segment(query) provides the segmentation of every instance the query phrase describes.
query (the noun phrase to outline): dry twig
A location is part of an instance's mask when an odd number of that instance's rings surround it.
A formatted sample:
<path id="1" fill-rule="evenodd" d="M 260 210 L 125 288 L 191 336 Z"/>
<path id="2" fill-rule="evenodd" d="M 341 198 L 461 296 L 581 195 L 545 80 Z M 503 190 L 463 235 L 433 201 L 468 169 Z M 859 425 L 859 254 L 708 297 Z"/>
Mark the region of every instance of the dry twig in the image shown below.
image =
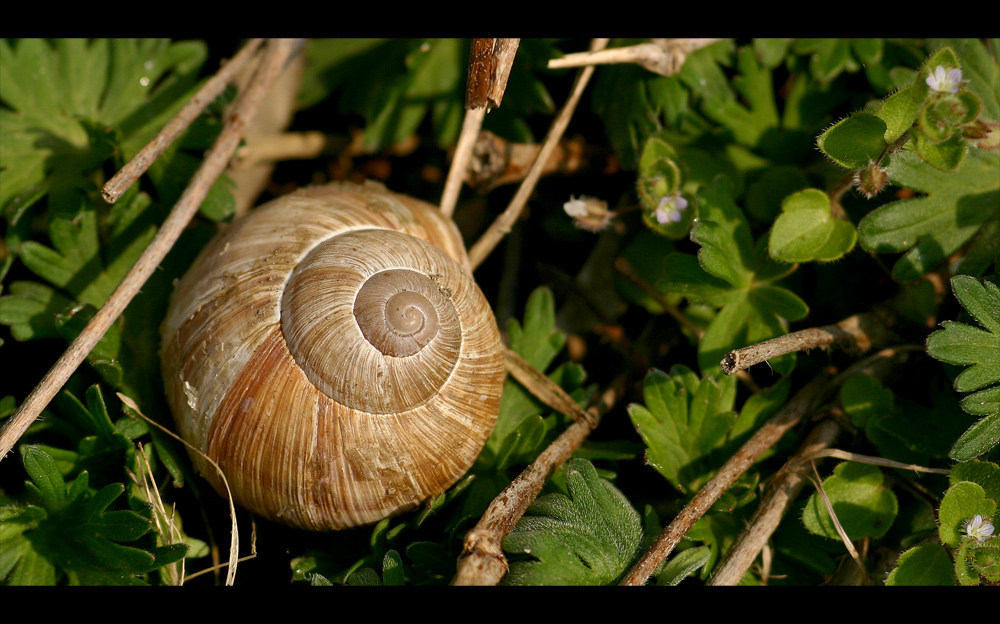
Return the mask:
<path id="1" fill-rule="evenodd" d="M 893 336 L 879 315 L 872 313 L 864 313 L 849 317 L 835 324 L 816 328 L 808 328 L 755 344 L 731 351 L 723 358 L 721 365 L 724 373 L 730 375 L 772 358 L 789 353 L 836 345 L 847 351 L 859 354 L 886 344 Z"/>
<path id="2" fill-rule="evenodd" d="M 242 96 L 212 148 L 205 154 L 205 158 L 182 195 L 143 254 L 86 327 L 72 343 L 0 431 L 0 461 L 11 449 L 30 424 L 34 421 L 127 306 L 138 291 L 159 265 L 198 209 L 211 186 L 225 168 L 235 152 L 247 125 L 259 106 L 261 101 L 293 50 L 293 40 L 271 40 L 254 79 Z"/>
<path id="3" fill-rule="evenodd" d="M 463 550 L 458 562 L 457 572 L 453 585 L 497 585 L 507 572 L 508 565 L 502 549 L 502 539 L 509 534 L 528 507 L 535 499 L 552 473 L 568 460 L 593 429 L 587 422 L 576 422 L 569 427 L 493 501 L 474 528 L 465 535 Z M 619 378 L 601 396 L 598 404 L 588 409 L 595 423 L 615 404 L 624 391 L 624 378 Z"/>
<path id="4" fill-rule="evenodd" d="M 790 459 L 774 477 L 747 525 L 717 567 L 709 581 L 709 585 L 735 585 L 745 574 L 757 556 L 762 551 L 807 480 L 801 469 L 822 457 L 831 457 L 904 469 L 945 474 L 949 471 L 904 464 L 881 458 L 860 455 L 826 447 L 833 443 L 840 430 L 835 421 L 827 420 L 817 426 L 809 435 L 795 456 Z M 904 346 L 884 350 L 854 364 L 831 382 L 831 387 L 836 387 L 852 375 L 860 373 L 869 374 L 879 379 L 891 374 L 899 358 L 913 349 Z"/>
<path id="5" fill-rule="evenodd" d="M 234 78 L 237 73 L 251 60 L 264 39 L 251 39 L 239 52 L 216 73 L 153 139 L 104 185 L 102 192 L 105 201 L 113 203 L 138 179 L 159 156 L 201 113 L 207 105 L 211 103 Z"/>
<path id="6" fill-rule="evenodd" d="M 663 562 L 693 525 L 704 515 L 719 498 L 764 452 L 774 444 L 822 399 L 834 374 L 833 369 L 827 369 L 812 380 L 789 401 L 782 410 L 763 425 L 720 469 L 716 475 L 699 490 L 621 582 L 622 585 L 643 585 Z"/>
<path id="7" fill-rule="evenodd" d="M 688 38 L 666 39 L 651 39 L 651 42 L 627 47 L 571 54 L 549 61 L 548 68 L 553 69 L 608 64 L 635 63 L 652 72 L 666 76 L 673 75 L 679 71 L 690 53 L 720 40 L 719 38 Z"/>
<path id="8" fill-rule="evenodd" d="M 563 134 L 574 112 L 582 94 L 593 72 L 593 66 L 588 66 L 580 71 L 575 81 L 569 98 L 555 118 L 534 164 L 506 210 L 494 222 L 469 251 L 470 263 L 473 269 L 479 266 L 500 241 L 510 230 L 522 211 L 552 153 Z M 608 39 L 595 39 L 591 46 L 591 50 L 603 49 L 607 45 Z"/>

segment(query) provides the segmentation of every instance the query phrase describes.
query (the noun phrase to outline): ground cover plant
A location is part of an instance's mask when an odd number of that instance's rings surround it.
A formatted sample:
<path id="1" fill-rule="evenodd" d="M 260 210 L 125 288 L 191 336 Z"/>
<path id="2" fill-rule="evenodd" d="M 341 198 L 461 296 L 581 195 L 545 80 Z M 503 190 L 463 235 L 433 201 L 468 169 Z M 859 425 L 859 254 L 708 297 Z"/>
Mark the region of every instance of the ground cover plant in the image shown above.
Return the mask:
<path id="1" fill-rule="evenodd" d="M 327 180 L 377 179 L 391 189 L 439 204 L 465 121 L 470 39 L 363 39 L 298 41 L 285 121 L 248 136 L 238 158 L 244 165 L 208 181 L 196 215 L 110 328 L 0 462 L 0 582 L 7 585 L 234 584 L 391 585 L 501 584 L 992 585 L 1000 584 L 1000 544 L 994 534 L 1000 490 L 1000 96 L 1000 39 L 888 39 L 520 40 L 501 103 L 486 115 L 454 216 L 469 246 L 489 238 L 489 222 L 503 218 L 561 109 L 572 115 L 542 160 L 550 165 L 475 272 L 514 358 L 572 405 L 558 404 L 524 378 L 508 375 L 496 428 L 469 474 L 417 511 L 344 532 L 314 533 L 283 527 L 230 507 L 194 470 L 182 445 L 156 424 L 173 430 L 160 376 L 159 329 L 173 284 L 213 234 L 245 208 L 246 171 L 265 168 L 258 202 Z M 9 433 L 35 386 L 103 307 L 180 203 L 248 87 L 224 87 L 129 189 L 111 203 L 101 189 L 242 49 L 243 40 L 0 40 L 0 422 Z M 623 54 L 588 71 L 559 65 L 590 47 Z M 507 515 L 494 502 L 523 496 L 526 513 Z M 468 575 L 462 563 L 488 561 L 500 571 Z M 298 141 L 275 158 L 253 150 Z"/>

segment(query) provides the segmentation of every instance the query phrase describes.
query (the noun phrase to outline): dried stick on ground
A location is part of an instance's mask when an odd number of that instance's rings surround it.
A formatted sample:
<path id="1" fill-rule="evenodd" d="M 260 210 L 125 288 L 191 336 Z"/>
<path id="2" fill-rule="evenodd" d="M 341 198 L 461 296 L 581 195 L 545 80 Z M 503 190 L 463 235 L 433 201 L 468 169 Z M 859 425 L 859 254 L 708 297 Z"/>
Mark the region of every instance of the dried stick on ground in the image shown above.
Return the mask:
<path id="1" fill-rule="evenodd" d="M 707 585 L 735 585 L 741 580 L 782 520 L 808 479 L 798 470 L 792 468 L 798 458 L 826 447 L 833 443 L 840 431 L 839 425 L 834 420 L 826 420 L 813 429 L 795 456 L 775 475 L 748 524 L 728 551 L 713 573 Z"/>
<path id="2" fill-rule="evenodd" d="M 553 409 L 574 419 L 579 422 L 585 422 L 593 428 L 597 426 L 597 422 L 592 414 L 578 405 L 561 387 L 511 349 L 504 347 L 505 369 L 537 399 Z"/>
<path id="3" fill-rule="evenodd" d="M 465 537 L 463 551 L 459 559 L 454 585 L 497 585 L 507 572 L 508 565 L 502 549 L 502 540 L 513 528 L 529 506 L 533 502 L 552 473 L 568 460 L 593 429 L 587 422 L 574 422 L 527 468 L 493 501 L 478 523 Z M 598 404 L 588 409 L 595 422 L 615 404 L 624 391 L 625 379 L 620 377 L 602 395 Z"/>
<path id="4" fill-rule="evenodd" d="M 769 448 L 774 444 L 822 399 L 835 370 L 828 368 L 812 380 L 789 401 L 782 410 L 768 421 L 726 462 L 715 476 L 701 488 L 624 578 L 621 585 L 643 585 L 662 563 L 691 528 L 752 464 Z"/>
<path id="5" fill-rule="evenodd" d="M 264 96 L 294 49 L 293 40 L 272 40 L 262 61 L 260 69 L 234 109 L 227 123 L 179 200 L 165 220 L 147 249 L 82 332 L 73 342 L 0 431 L 0 462 L 11 449 L 23 433 L 47 405 L 126 307 L 141 287 L 156 269 L 199 208 L 209 189 L 228 164 L 234 153 L 250 120 L 258 108 Z"/>
<path id="6" fill-rule="evenodd" d="M 892 338 L 892 334 L 880 316 L 874 313 L 865 313 L 852 316 L 835 324 L 816 328 L 810 328 L 794 332 L 772 339 L 731 351 L 723 358 L 721 365 L 724 373 L 730 375 L 772 358 L 794 352 L 837 345 L 847 351 L 859 354 L 884 345 Z"/>
<path id="7" fill-rule="evenodd" d="M 735 585 L 740 581 L 772 535 L 802 488 L 808 480 L 808 476 L 802 472 L 807 465 L 805 461 L 823 456 L 836 456 L 837 454 L 823 451 L 836 439 L 840 429 L 834 421 L 828 420 L 817 426 L 809 435 L 798 451 L 773 478 L 747 525 L 717 567 L 709 581 L 709 585 Z M 910 346 L 900 346 L 886 349 L 852 365 L 830 383 L 835 387 L 854 374 L 863 373 L 882 380 L 898 368 L 900 357 L 914 349 Z M 899 463 L 884 460 L 883 464 L 902 467 Z"/>
<path id="8" fill-rule="evenodd" d="M 102 195 L 107 203 L 114 203 L 148 168 L 156 159 L 201 113 L 222 91 L 229 84 L 244 65 L 250 60 L 264 39 L 252 39 L 208 81 L 182 109 L 168 122 L 166 126 L 119 171 L 103 186 Z"/>
<path id="9" fill-rule="evenodd" d="M 506 87 L 513 62 L 520 40 L 508 38 L 475 38 L 472 43 L 467 81 L 466 102 L 466 112 L 461 133 L 456 146 L 440 205 L 441 211 L 449 218 L 453 213 L 458 197 L 485 114 L 492 108 L 500 106 Z"/>
<path id="10" fill-rule="evenodd" d="M 517 219 L 531 194 L 545 166 L 563 134 L 574 112 L 582 94 L 594 70 L 593 66 L 587 66 L 580 71 L 575 81 L 569 98 L 557 115 L 544 141 L 537 159 L 506 210 L 494 222 L 469 251 L 470 263 L 473 269 L 479 266 L 500 241 L 510 230 Z M 608 39 L 595 39 L 591 46 L 591 50 L 603 49 L 607 45 Z"/>
<path id="11" fill-rule="evenodd" d="M 627 47 L 571 54 L 549 61 L 548 68 L 552 69 L 604 64 L 635 63 L 652 72 L 666 76 L 674 74 L 680 70 L 689 54 L 698 49 L 717 42 L 720 38 L 679 38 L 675 39 L 652 39 L 651 42 Z"/>

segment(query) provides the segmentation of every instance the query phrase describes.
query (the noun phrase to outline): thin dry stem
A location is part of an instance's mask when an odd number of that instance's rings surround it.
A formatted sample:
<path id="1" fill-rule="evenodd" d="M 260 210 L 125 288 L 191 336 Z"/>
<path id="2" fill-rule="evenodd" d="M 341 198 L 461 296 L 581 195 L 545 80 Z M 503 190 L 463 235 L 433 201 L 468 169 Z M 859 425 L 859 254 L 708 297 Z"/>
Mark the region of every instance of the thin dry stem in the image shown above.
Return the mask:
<path id="1" fill-rule="evenodd" d="M 793 397 L 780 412 L 770 419 L 725 463 L 715 476 L 701 488 L 624 578 L 621 585 L 643 585 L 665 560 L 688 531 L 758 458 L 775 443 L 821 400 L 835 371 L 829 367 L 816 377 Z"/>
<path id="2" fill-rule="evenodd" d="M 548 68 L 553 69 L 609 64 L 635 63 L 652 72 L 666 76 L 673 75 L 680 70 L 689 54 L 693 51 L 719 41 L 719 38 L 679 38 L 677 39 L 652 39 L 650 43 L 639 44 L 634 46 L 570 54 L 549 61 Z"/>
<path id="3" fill-rule="evenodd" d="M 508 565 L 502 549 L 502 539 L 509 534 L 528 507 L 535 499 L 552 473 L 568 460 L 593 429 L 587 422 L 576 422 L 569 427 L 493 501 L 478 523 L 465 537 L 462 553 L 459 558 L 454 585 L 497 585 L 507 572 Z M 615 404 L 624 391 L 624 378 L 619 378 L 601 395 L 599 403 L 588 410 L 595 422 Z"/>
<path id="4" fill-rule="evenodd" d="M 473 269 L 479 266 L 504 236 L 508 233 L 519 216 L 539 179 L 545 166 L 563 134 L 573 114 L 585 88 L 594 71 L 592 66 L 587 66 L 580 71 L 574 83 L 572 91 L 567 101 L 554 120 L 534 164 L 506 210 L 494 222 L 469 251 L 470 263 Z M 595 39 L 591 46 L 591 50 L 603 49 L 607 45 L 608 39 Z"/>
<path id="5" fill-rule="evenodd" d="M 827 448 L 839 433 L 839 426 L 831 419 L 819 424 L 811 433 L 795 457 L 791 458 L 773 478 L 759 505 L 743 531 L 720 563 L 709 582 L 710 585 L 734 585 L 741 580 L 757 556 L 763 549 L 805 483 L 806 477 L 801 473 L 805 463 L 825 457 L 833 457 L 890 467 L 941 474 L 949 471 L 928 468 Z M 830 387 L 837 387 L 854 374 L 863 373 L 881 379 L 890 374 L 898 364 L 897 358 L 904 356 L 913 349 L 907 345 L 884 350 L 854 364 L 832 380 Z"/>
<path id="6" fill-rule="evenodd" d="M 467 110 L 465 116 L 461 133 L 455 151 L 446 181 L 440 207 L 443 214 L 450 218 L 454 211 L 465 175 L 468 170 L 474 147 L 478 137 L 487 109 L 484 107 Z"/>
<path id="7" fill-rule="evenodd" d="M 82 362 L 160 264 L 198 209 L 211 186 L 228 164 L 237 147 L 245 129 L 267 91 L 293 50 L 293 42 L 289 40 L 272 40 L 269 44 L 257 74 L 241 98 L 212 148 L 206 154 L 204 160 L 179 200 L 163 223 L 149 246 L 87 326 L 73 342 L 0 431 L 0 462 Z"/>
<path id="8" fill-rule="evenodd" d="M 263 40 L 258 38 L 249 40 L 241 50 L 216 73 L 154 138 L 144 147 L 118 172 L 106 183 L 102 190 L 103 198 L 109 203 L 114 203 L 148 168 L 159 156 L 201 113 L 222 91 L 231 82 L 238 71 L 251 60 Z"/>
<path id="9" fill-rule="evenodd" d="M 831 502 L 826 493 L 816 467 L 815 462 L 809 462 L 814 476 L 810 478 L 826 508 L 837 532 L 859 570 L 863 580 L 863 584 L 867 584 L 868 574 L 863 561 L 839 520 Z"/>
<path id="10" fill-rule="evenodd" d="M 833 443 L 841 430 L 835 421 L 826 420 L 814 428 L 793 459 L 788 462 L 773 478 L 758 506 L 745 528 L 717 566 L 707 585 L 733 586 L 739 583 L 763 549 L 807 481 L 797 468 L 798 460 Z"/>
<path id="11" fill-rule="evenodd" d="M 597 424 L 592 414 L 581 407 L 557 384 L 511 349 L 504 347 L 504 353 L 506 370 L 535 397 L 551 408 L 568 417 L 579 422 L 584 422 L 594 428 Z"/>
<path id="12" fill-rule="evenodd" d="M 724 373 L 730 375 L 772 358 L 790 353 L 835 345 L 854 353 L 862 353 L 886 343 L 893 336 L 878 315 L 870 312 L 849 317 L 835 324 L 816 328 L 808 328 L 755 344 L 731 351 L 723 358 L 721 365 Z"/>
<path id="13" fill-rule="evenodd" d="M 170 430 L 146 416 L 132 399 L 121 393 L 116 393 L 123 404 L 148 423 L 156 427 L 208 461 L 218 473 L 225 487 L 230 511 L 231 527 L 230 558 L 229 558 L 226 585 L 230 586 L 234 584 L 238 559 L 239 541 L 239 534 L 234 503 L 228 481 L 220 466 L 216 462 L 201 451 Z"/>

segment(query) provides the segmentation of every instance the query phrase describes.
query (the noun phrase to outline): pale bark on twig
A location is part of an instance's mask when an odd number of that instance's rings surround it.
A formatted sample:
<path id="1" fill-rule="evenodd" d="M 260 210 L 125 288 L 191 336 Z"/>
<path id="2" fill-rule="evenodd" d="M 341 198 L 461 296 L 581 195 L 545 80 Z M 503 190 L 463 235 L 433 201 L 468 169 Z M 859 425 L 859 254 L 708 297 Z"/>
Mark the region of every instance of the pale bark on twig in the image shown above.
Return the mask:
<path id="1" fill-rule="evenodd" d="M 552 473 L 568 460 L 593 429 L 587 422 L 574 422 L 492 502 L 477 524 L 465 537 L 462 553 L 459 558 L 454 585 L 497 585 L 507 572 L 508 566 L 502 547 L 502 540 L 514 527 L 537 496 Z M 598 404 L 588 410 L 595 424 L 615 404 L 624 391 L 624 379 L 620 378 L 602 394 Z"/>
<path id="2" fill-rule="evenodd" d="M 549 61 L 548 68 L 555 69 L 607 64 L 635 63 L 652 72 L 668 77 L 680 71 L 688 55 L 695 50 L 717 42 L 720 38 L 680 38 L 676 39 L 652 39 L 651 42 L 626 47 L 570 54 Z"/>
<path id="3" fill-rule="evenodd" d="M 808 328 L 734 350 L 728 353 L 721 362 L 722 369 L 725 374 L 730 375 L 775 357 L 790 353 L 835 345 L 851 353 L 860 354 L 883 345 L 893 337 L 883 320 L 876 313 L 865 313 L 851 316 L 835 324 L 814 328 Z"/>
<path id="4" fill-rule="evenodd" d="M 544 168 L 570 121 L 582 94 L 593 72 L 593 66 L 587 66 L 580 71 L 575 81 L 569 98 L 555 118 L 534 164 L 506 210 L 494 222 L 469 251 L 470 263 L 473 269 L 479 266 L 504 236 L 508 233 L 519 216 L 539 179 Z M 601 49 L 607 45 L 607 39 L 594 39 L 591 50 Z"/>
<path id="5" fill-rule="evenodd" d="M 592 415 L 581 407 L 557 384 L 511 349 L 504 347 L 505 369 L 533 396 L 549 407 L 579 422 L 584 422 L 594 428 L 597 424 Z"/>
<path id="6" fill-rule="evenodd" d="M 454 212 L 464 177 L 469 167 L 473 152 L 487 109 L 483 107 L 466 110 L 461 133 L 454 153 L 442 196 L 440 207 L 443 214 L 450 218 Z"/>
<path id="7" fill-rule="evenodd" d="M 834 373 L 833 369 L 827 369 L 817 376 L 791 399 L 780 412 L 770 419 L 722 466 L 716 475 L 701 488 L 657 539 L 650 548 L 622 580 L 621 585 L 643 585 L 665 560 L 688 531 L 759 457 L 774 444 L 821 400 Z"/>
<path id="8" fill-rule="evenodd" d="M 127 306 L 132 299 L 170 250 L 200 206 L 209 189 L 228 164 L 241 140 L 244 130 L 258 108 L 264 96 L 294 49 L 293 40 L 270 40 L 257 75 L 241 98 L 215 143 L 209 150 L 185 191 L 159 229 L 148 247 L 101 308 L 8 421 L 0 432 L 0 462 L 11 449 L 30 424 L 34 421 Z"/>
<path id="9" fill-rule="evenodd" d="M 775 530 L 808 479 L 802 471 L 808 462 L 824 457 L 834 457 L 899 468 L 939 473 L 946 472 L 875 458 L 840 452 L 826 448 L 835 440 L 841 428 L 833 421 L 829 419 L 817 426 L 809 435 L 799 450 L 774 477 L 747 525 L 713 572 L 709 585 L 735 585 L 742 579 Z M 898 357 L 911 351 L 912 347 L 902 346 L 886 349 L 852 365 L 831 382 L 830 387 L 837 387 L 852 375 L 863 373 L 882 379 L 891 374 L 898 365 Z"/>

